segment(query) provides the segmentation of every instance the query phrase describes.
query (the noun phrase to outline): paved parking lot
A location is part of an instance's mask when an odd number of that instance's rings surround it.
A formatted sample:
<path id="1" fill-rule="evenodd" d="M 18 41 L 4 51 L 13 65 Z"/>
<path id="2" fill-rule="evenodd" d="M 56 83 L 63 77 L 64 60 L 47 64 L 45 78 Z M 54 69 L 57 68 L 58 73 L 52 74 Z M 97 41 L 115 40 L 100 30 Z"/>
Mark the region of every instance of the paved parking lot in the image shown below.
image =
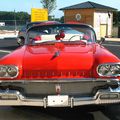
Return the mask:
<path id="1" fill-rule="evenodd" d="M 120 120 L 120 106 L 119 104 L 117 105 L 112 105 L 108 107 L 109 106 L 92 106 L 80 107 L 72 109 L 62 108 L 64 109 L 49 108 L 45 109 L 37 107 L 20 107 L 16 108 L 10 107 L 0 107 L 0 120 L 39 120 L 37 119 L 42 120 Z M 4 40 L 0 40 L 0 57 L 2 57 L 7 54 L 8 54 L 12 51 L 18 47 L 18 46 L 15 39 L 6 39 Z M 106 42 L 105 41 L 104 46 L 120 58 L 120 42 Z"/>

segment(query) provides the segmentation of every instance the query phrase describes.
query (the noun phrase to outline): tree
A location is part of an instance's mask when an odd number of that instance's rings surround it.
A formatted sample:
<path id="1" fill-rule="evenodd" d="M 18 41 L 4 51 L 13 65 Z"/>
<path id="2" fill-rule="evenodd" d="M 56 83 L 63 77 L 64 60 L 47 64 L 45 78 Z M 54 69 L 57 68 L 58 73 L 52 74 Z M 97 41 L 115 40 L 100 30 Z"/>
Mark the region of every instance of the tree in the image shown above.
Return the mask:
<path id="1" fill-rule="evenodd" d="M 43 8 L 49 9 L 48 10 L 48 15 L 50 15 L 51 14 L 54 9 L 55 11 L 56 6 L 57 8 L 56 4 L 56 0 L 43 0 L 39 1 L 42 3 Z"/>
<path id="2" fill-rule="evenodd" d="M 25 23 L 28 21 L 30 21 L 30 15 L 26 12 L 18 12 L 8 11 L 10 12 L 6 11 L 0 11 L 0 21 L 6 21 L 4 22 L 8 25 L 10 25 L 14 24 L 15 19 L 17 21 L 17 25 L 27 24 Z"/>
<path id="3" fill-rule="evenodd" d="M 64 23 L 64 17 L 63 15 L 60 19 L 60 22 Z"/>
<path id="4" fill-rule="evenodd" d="M 120 24 L 120 11 L 115 11 L 113 14 L 113 21 L 114 25 L 115 25 L 119 26 Z"/>

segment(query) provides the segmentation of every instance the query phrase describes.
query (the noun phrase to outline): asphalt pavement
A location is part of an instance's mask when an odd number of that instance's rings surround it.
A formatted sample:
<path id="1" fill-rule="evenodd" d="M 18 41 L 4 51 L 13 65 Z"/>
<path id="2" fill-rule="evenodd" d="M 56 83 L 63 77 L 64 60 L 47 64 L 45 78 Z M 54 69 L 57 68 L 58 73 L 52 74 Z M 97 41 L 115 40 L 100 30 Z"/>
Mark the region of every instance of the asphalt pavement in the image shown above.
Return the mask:
<path id="1" fill-rule="evenodd" d="M 49 108 L 45 109 L 38 107 L 0 107 L 0 120 L 120 120 L 120 105 L 118 104 L 114 104 L 116 105 L 104 106 L 87 106 L 77 107 L 72 109 L 66 108 Z M 17 43 L 15 39 L 3 39 L 5 40 L 0 40 L 0 57 L 2 57 L 8 54 L 12 51 L 18 48 L 18 47 Z M 116 42 L 106 41 L 103 45 L 114 54 L 118 57 L 120 58 L 120 42 Z"/>
<path id="2" fill-rule="evenodd" d="M 107 41 L 103 43 L 103 46 L 106 48 L 115 55 L 119 58 L 120 58 L 120 40 L 119 42 L 117 41 L 115 42 L 111 41 Z"/>

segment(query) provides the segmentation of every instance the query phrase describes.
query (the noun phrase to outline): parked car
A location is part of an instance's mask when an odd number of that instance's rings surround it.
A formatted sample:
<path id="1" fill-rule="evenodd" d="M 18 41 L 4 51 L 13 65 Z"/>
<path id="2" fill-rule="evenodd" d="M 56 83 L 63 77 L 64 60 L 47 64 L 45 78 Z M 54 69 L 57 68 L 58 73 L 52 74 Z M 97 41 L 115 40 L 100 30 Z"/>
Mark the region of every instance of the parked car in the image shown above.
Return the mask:
<path id="1" fill-rule="evenodd" d="M 26 36 L 27 29 L 28 29 L 33 26 L 39 24 L 43 22 L 30 22 L 28 23 L 24 26 L 20 29 L 22 30 L 19 30 L 17 38 L 17 42 L 19 46 L 24 45 L 25 40 Z"/>
<path id="2" fill-rule="evenodd" d="M 25 41 L 26 35 L 27 30 L 31 27 L 34 26 L 41 24 L 54 23 L 58 23 L 60 22 L 52 21 L 43 21 L 41 22 L 30 22 L 25 25 L 27 26 L 22 27 L 22 29 L 18 32 L 17 41 L 17 42 L 19 46 L 24 45 Z"/>
<path id="3" fill-rule="evenodd" d="M 96 41 L 96 36 L 95 32 L 91 26 L 83 24 L 70 24 L 48 23 L 50 22 L 31 27 L 27 32 L 27 37 L 25 41 L 25 44 L 6 56 L 0 59 L 0 106 L 40 106 L 45 108 L 48 107 L 71 107 L 85 105 L 96 105 L 107 104 L 120 103 L 120 69 L 120 59 L 118 58 L 101 45 L 104 40 L 103 38 L 98 44 Z"/>

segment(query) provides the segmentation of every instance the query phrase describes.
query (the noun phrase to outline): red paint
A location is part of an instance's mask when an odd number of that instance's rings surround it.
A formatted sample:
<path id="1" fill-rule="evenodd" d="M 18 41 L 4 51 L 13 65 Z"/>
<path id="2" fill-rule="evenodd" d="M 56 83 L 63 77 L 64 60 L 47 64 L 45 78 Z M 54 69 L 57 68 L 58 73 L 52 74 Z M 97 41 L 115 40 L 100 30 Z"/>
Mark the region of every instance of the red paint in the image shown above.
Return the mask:
<path id="1" fill-rule="evenodd" d="M 86 40 L 89 40 L 90 38 L 90 36 L 86 35 L 85 35 L 82 37 Z"/>
<path id="2" fill-rule="evenodd" d="M 19 67 L 19 73 L 20 73 L 17 79 L 37 79 L 64 78 L 84 78 L 99 77 L 96 72 L 96 68 L 99 64 L 103 63 L 116 62 L 120 62 L 120 60 L 115 56 L 103 47 L 97 44 L 92 44 L 83 46 L 79 44 L 80 45 L 68 45 L 60 43 L 61 44 L 56 45 L 57 43 L 54 45 L 49 45 L 29 46 L 25 46 L 20 48 L 16 50 L 12 53 L 0 59 L 0 64 L 4 64 L 15 65 Z M 53 59 L 51 59 L 55 54 L 58 50 L 60 53 L 58 54 L 61 54 Z"/>
<path id="3" fill-rule="evenodd" d="M 56 46 L 54 45 L 48 45 L 42 46 L 43 45 L 39 46 L 28 46 L 25 53 L 23 62 L 24 70 L 25 74 L 27 70 L 28 71 L 34 71 L 28 73 L 34 74 L 33 72 L 36 71 L 35 74 L 38 74 L 33 76 L 35 79 L 39 79 L 39 78 L 37 75 L 39 74 L 44 74 L 44 76 L 40 77 L 41 78 L 45 79 L 50 78 L 73 78 L 75 73 L 75 72 L 86 71 L 90 71 L 92 68 L 94 62 L 93 51 L 92 47 L 89 45 L 85 47 L 84 48 L 79 45 L 65 45 L 63 49 L 56 48 Z M 56 52 L 60 51 L 60 55 L 52 59 Z M 46 74 L 50 74 L 51 71 L 54 71 L 51 73 L 55 73 L 57 75 L 47 75 L 45 76 L 45 71 L 46 73 Z M 64 76 L 70 71 L 71 75 Z M 75 77 L 83 77 L 82 75 L 78 75 Z M 63 76 L 59 75 L 62 71 L 63 75 Z M 40 73 L 38 72 L 37 71 L 41 71 L 41 72 Z M 41 73 L 43 70 L 44 72 L 44 73 Z M 88 59 L 89 57 L 89 61 L 88 63 Z M 33 77 L 31 78 L 32 80 L 33 78 Z M 79 73 L 80 74 L 83 72 Z M 67 73 L 65 73 L 66 71 Z"/>
<path id="4" fill-rule="evenodd" d="M 64 43 L 60 42 L 56 42 L 58 43 L 55 43 L 55 47 L 59 50 L 63 50 L 65 47 Z"/>
<path id="5" fill-rule="evenodd" d="M 41 40 L 41 36 L 36 36 L 36 37 L 32 39 L 35 41 L 40 41 Z"/>
<path id="6" fill-rule="evenodd" d="M 70 21 L 65 23 L 69 24 L 80 24 L 80 22 L 72 21 Z"/>
<path id="7" fill-rule="evenodd" d="M 60 40 L 61 39 L 60 35 L 56 35 L 55 38 L 56 40 Z"/>
<path id="8" fill-rule="evenodd" d="M 62 40 L 65 36 L 65 35 L 64 31 L 60 31 L 60 33 L 55 36 L 56 40 Z"/>
<path id="9" fill-rule="evenodd" d="M 65 36 L 65 35 L 64 31 L 60 31 L 60 38 L 62 38 L 62 40 Z"/>
<path id="10" fill-rule="evenodd" d="M 120 60 L 115 56 L 103 47 L 97 44 L 93 44 L 85 45 L 84 48 L 81 44 L 77 45 L 70 45 L 59 43 L 61 44 L 56 45 L 57 43 L 54 45 L 47 45 L 29 46 L 25 46 L 20 48 L 16 50 L 12 53 L 0 59 L 0 64 L 4 64 L 15 65 L 19 67 L 19 73 L 20 73 L 17 79 L 47 79 L 56 78 L 54 79 L 63 78 L 84 78 L 99 77 L 96 72 L 96 68 L 99 64 L 103 63 L 116 62 L 120 62 Z M 57 56 L 53 59 L 51 59 L 55 54 L 55 53 L 59 51 L 59 56 Z"/>
<path id="11" fill-rule="evenodd" d="M 56 24 L 60 24 L 60 22 L 52 21 L 44 21 L 39 24 L 33 25 L 36 26 L 40 26 L 47 25 Z"/>

